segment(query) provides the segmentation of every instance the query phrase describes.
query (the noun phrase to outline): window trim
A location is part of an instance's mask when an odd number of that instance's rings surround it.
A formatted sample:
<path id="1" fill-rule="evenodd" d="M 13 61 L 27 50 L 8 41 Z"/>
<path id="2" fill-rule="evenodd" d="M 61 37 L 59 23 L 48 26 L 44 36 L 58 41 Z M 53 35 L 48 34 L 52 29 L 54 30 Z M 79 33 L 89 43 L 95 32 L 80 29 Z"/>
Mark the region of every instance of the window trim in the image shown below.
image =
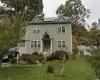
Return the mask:
<path id="1" fill-rule="evenodd" d="M 33 26 L 33 34 L 36 34 L 40 33 L 40 27 L 39 26 L 35 26 L 34 28 Z M 35 30 L 35 33 L 34 32 Z M 38 31 L 39 31 L 39 32 L 38 33 Z"/>
<path id="2" fill-rule="evenodd" d="M 58 29 L 58 33 L 61 33 L 65 33 L 66 32 L 66 28 L 65 25 L 63 25 L 61 26 L 59 26 Z M 63 31 L 62 27 L 64 27 L 65 29 L 65 32 L 64 32 Z M 59 30 L 60 28 L 60 32 Z"/>
<path id="3" fill-rule="evenodd" d="M 61 42 L 61 47 L 59 47 L 59 45 L 58 45 L 58 48 L 62 48 L 62 49 L 66 47 L 66 41 L 65 40 L 58 40 L 58 42 Z M 62 43 L 63 41 L 65 42 L 65 47 L 63 47 Z M 58 43 L 57 43 L 58 44 Z"/>
<path id="4" fill-rule="evenodd" d="M 42 47 L 41 46 L 41 41 L 39 40 L 32 40 L 34 41 L 31 41 L 31 48 L 38 48 Z M 36 41 L 36 46 L 36 47 L 35 46 L 35 44 L 32 44 L 32 42 L 35 42 Z M 40 41 L 40 45 L 39 47 L 39 43 Z M 33 45 L 33 47 L 32 46 Z"/>

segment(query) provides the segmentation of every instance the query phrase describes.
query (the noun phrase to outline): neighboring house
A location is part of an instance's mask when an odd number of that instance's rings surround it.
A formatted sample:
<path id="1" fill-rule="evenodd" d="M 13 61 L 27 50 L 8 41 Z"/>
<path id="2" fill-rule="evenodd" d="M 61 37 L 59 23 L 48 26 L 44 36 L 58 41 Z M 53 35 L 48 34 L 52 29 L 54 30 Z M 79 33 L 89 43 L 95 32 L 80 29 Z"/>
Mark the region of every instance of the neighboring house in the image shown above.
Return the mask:
<path id="1" fill-rule="evenodd" d="M 46 53 L 51 53 L 57 50 L 61 50 L 62 49 L 67 51 L 68 52 L 72 53 L 72 29 L 70 19 L 67 17 L 65 17 L 61 15 L 61 16 L 58 17 L 44 18 L 44 20 L 42 20 L 37 16 L 30 22 L 29 22 L 27 27 L 26 30 L 26 34 L 25 45 L 23 45 L 25 49 L 23 53 L 26 52 L 24 53 L 30 54 L 34 52 L 41 52 L 45 54 Z"/>
<path id="2" fill-rule="evenodd" d="M 83 55 L 90 55 L 92 54 L 88 51 L 91 50 L 90 46 L 80 45 L 78 47 L 79 51 L 79 55 L 80 55 L 80 51 L 84 52 L 83 53 Z"/>
<path id="3" fill-rule="evenodd" d="M 97 29 L 99 29 L 100 31 L 100 19 L 98 19 Z"/>

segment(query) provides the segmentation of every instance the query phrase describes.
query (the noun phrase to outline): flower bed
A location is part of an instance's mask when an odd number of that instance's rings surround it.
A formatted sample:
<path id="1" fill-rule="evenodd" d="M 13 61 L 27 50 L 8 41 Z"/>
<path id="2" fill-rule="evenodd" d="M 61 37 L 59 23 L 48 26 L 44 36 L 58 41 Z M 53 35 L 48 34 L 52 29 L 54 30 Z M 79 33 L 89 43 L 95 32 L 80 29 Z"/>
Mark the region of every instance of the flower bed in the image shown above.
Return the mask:
<path id="1" fill-rule="evenodd" d="M 38 64 L 43 62 L 44 60 L 44 59 L 43 55 L 39 54 L 38 55 L 30 54 L 23 54 L 19 59 L 19 63 L 24 65 L 29 64 L 29 65 L 32 64 Z"/>

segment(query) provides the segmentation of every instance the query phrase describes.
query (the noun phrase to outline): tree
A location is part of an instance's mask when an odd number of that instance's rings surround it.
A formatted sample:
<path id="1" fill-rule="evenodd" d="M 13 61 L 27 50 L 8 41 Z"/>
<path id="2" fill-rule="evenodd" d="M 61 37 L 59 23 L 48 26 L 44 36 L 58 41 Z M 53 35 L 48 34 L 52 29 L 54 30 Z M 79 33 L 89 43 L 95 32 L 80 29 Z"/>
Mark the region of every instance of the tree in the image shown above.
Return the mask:
<path id="1" fill-rule="evenodd" d="M 56 12 L 57 15 L 62 15 L 67 17 L 71 17 L 70 18 L 72 22 L 72 32 L 73 36 L 75 36 L 77 41 L 80 42 L 77 44 L 86 43 L 87 39 L 86 38 L 87 31 L 85 27 L 84 28 L 85 24 L 85 19 L 88 18 L 89 18 L 89 16 L 90 10 L 85 8 L 85 6 L 83 5 L 81 0 L 67 0 L 64 5 L 62 4 L 59 6 Z"/>
<path id="2" fill-rule="evenodd" d="M 13 21 L 13 23 L 9 17 L 6 17 L 0 24 L 0 47 L 1 45 L 0 50 L 0 68 L 1 66 L 2 59 L 5 54 L 9 49 L 10 48 L 16 47 L 19 42 L 21 41 L 23 36 L 24 36 L 26 28 L 25 25 L 26 27 L 26 22 L 25 21 L 21 21 L 23 20 L 23 15 L 21 18 L 20 16 L 17 12 L 16 15 L 12 16 Z"/>
<path id="3" fill-rule="evenodd" d="M 62 76 L 64 71 L 65 66 L 65 62 L 70 59 L 68 58 L 70 57 L 68 52 L 67 52 L 63 50 L 58 50 L 56 51 L 52 54 L 51 55 L 49 58 L 49 60 L 59 60 L 61 64 L 60 76 Z"/>
<path id="4" fill-rule="evenodd" d="M 100 80 L 100 30 L 95 29 L 91 29 L 91 31 L 89 33 L 89 38 L 88 36 L 89 44 L 91 47 L 91 51 L 90 49 L 91 56 L 88 58 L 96 74 L 96 75 L 99 79 Z"/>
<path id="5" fill-rule="evenodd" d="M 43 5 L 42 0 L 0 0 L 3 4 L 4 2 L 4 6 L 5 6 L 7 10 L 10 15 L 12 14 L 16 14 L 14 13 L 19 12 L 20 14 L 21 16 L 24 12 L 26 16 L 27 18 L 27 19 L 31 20 L 35 17 L 33 16 L 40 15 L 43 11 Z"/>
<path id="6" fill-rule="evenodd" d="M 72 23 L 77 24 L 82 24 L 82 26 L 85 22 L 85 19 L 88 18 L 89 18 L 89 16 L 90 10 L 85 8 L 85 6 L 83 5 L 81 0 L 67 0 L 64 6 L 62 3 L 57 10 L 56 13 L 56 14 L 60 15 L 58 14 L 66 16 L 71 18 Z"/>
<path id="7" fill-rule="evenodd" d="M 97 24 L 98 24 L 96 21 L 92 23 L 92 28 L 97 28 Z"/>

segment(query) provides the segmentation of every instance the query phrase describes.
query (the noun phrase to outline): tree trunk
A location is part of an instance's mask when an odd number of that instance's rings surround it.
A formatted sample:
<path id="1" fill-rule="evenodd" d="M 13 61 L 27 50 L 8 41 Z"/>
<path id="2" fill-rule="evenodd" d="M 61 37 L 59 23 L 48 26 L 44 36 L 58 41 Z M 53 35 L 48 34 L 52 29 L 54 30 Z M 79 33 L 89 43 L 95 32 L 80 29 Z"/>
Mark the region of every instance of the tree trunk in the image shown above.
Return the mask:
<path id="1" fill-rule="evenodd" d="M 61 65 L 61 69 L 60 76 L 62 76 L 64 71 L 64 67 L 65 69 L 64 64 L 63 62 Z"/>
<path id="2" fill-rule="evenodd" d="M 60 76 L 62 76 L 64 71 L 65 65 L 64 67 L 65 59 L 65 52 L 63 58 L 61 65 L 61 69 Z"/>

